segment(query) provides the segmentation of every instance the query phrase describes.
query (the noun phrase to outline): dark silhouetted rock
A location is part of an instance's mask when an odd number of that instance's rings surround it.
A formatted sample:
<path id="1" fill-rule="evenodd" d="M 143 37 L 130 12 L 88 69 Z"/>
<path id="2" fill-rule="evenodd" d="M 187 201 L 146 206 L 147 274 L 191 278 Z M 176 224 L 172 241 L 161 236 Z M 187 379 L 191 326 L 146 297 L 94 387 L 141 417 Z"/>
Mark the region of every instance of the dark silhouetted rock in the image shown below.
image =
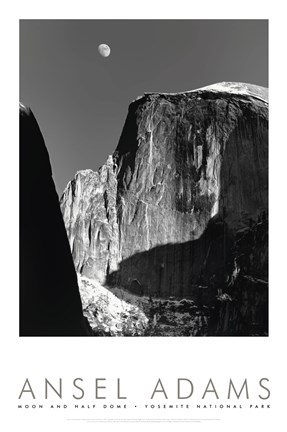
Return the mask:
<path id="1" fill-rule="evenodd" d="M 54 185 L 48 153 L 43 138 L 36 120 L 30 109 L 20 105 L 20 336 L 82 336 L 90 334 L 89 326 L 83 316 L 76 274 L 62 217 L 57 194 Z"/>

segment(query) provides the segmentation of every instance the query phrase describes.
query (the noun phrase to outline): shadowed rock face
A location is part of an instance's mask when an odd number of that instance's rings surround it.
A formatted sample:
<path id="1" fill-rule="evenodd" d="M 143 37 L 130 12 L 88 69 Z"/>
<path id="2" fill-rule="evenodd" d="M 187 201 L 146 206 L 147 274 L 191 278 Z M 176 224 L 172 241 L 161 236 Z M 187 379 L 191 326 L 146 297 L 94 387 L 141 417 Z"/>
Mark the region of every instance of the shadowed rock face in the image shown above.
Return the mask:
<path id="1" fill-rule="evenodd" d="M 20 336 L 84 336 L 89 334 L 89 328 L 83 317 L 77 279 L 57 195 L 52 177 L 52 173 L 48 153 L 41 132 L 34 116 L 30 109 L 20 105 Z"/>
<path id="2" fill-rule="evenodd" d="M 234 264 L 233 247 L 237 232 L 246 227 L 268 208 L 268 103 L 266 99 L 266 88 L 230 83 L 224 83 L 191 92 L 176 94 L 146 94 L 131 104 L 119 143 L 114 153 L 97 174 L 90 170 L 78 172 L 74 180 L 69 183 L 61 199 L 61 206 L 76 268 L 84 276 L 121 285 L 137 293 L 184 296 L 191 295 L 194 287 L 209 281 L 211 277 L 215 288 L 231 273 Z"/>

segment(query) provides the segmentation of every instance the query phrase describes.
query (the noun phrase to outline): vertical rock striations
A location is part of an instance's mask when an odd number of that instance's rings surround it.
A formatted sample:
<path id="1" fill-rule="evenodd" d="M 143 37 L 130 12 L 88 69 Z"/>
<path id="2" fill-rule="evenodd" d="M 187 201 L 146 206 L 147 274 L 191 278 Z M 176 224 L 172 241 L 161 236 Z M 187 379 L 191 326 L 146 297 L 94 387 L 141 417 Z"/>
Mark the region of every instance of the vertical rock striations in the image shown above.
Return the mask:
<path id="1" fill-rule="evenodd" d="M 208 285 L 213 295 L 233 271 L 234 261 L 233 250 L 237 232 L 249 226 L 268 207 L 268 105 L 265 88 L 237 83 L 223 83 L 190 92 L 174 94 L 146 94 L 131 104 L 119 143 L 114 153 L 97 173 L 90 170 L 80 171 L 68 185 L 61 199 L 61 206 L 76 268 L 82 275 L 120 285 L 140 294 L 157 294 L 163 297 L 171 295 L 184 296 L 198 294 L 199 287 Z"/>
<path id="2" fill-rule="evenodd" d="M 83 275 L 90 278 L 95 278 L 101 282 L 104 282 L 107 274 L 117 270 L 117 265 L 120 260 L 119 253 L 119 233 L 117 217 L 116 198 L 117 184 L 116 171 L 116 166 L 111 155 L 104 166 L 97 173 L 90 170 L 80 171 L 76 174 L 75 179 L 68 183 L 61 200 L 61 205 L 64 219 L 76 270 Z"/>

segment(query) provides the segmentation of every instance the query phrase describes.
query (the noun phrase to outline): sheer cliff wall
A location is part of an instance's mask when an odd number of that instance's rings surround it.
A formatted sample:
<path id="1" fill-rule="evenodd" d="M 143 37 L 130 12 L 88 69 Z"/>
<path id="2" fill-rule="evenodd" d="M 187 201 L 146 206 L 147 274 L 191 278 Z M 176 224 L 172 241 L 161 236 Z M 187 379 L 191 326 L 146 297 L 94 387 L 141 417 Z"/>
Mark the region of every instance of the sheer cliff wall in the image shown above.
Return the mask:
<path id="1" fill-rule="evenodd" d="M 89 170 L 78 172 L 75 177 L 68 185 L 61 199 L 62 210 L 76 269 L 84 275 L 107 283 L 120 285 L 140 294 L 176 295 L 180 296 L 192 294 L 195 287 L 212 279 L 218 286 L 231 271 L 234 264 L 231 252 L 237 232 L 247 227 L 268 208 L 268 103 L 260 95 L 220 90 L 213 91 L 208 88 L 192 92 L 177 94 L 146 94 L 131 104 L 119 143 L 113 155 L 109 157 L 106 164 L 97 172 Z"/>

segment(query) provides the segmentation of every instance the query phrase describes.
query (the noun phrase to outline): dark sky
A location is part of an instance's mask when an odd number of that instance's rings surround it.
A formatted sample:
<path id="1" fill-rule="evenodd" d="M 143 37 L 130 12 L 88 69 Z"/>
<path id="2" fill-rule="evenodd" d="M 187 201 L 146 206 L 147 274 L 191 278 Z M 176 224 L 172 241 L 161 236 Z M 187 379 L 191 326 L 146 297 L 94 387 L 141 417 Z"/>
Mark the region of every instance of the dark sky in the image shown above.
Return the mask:
<path id="1" fill-rule="evenodd" d="M 50 155 L 56 187 L 60 195 L 77 170 L 89 168 L 97 170 L 116 147 L 126 118 L 129 103 L 144 92 L 174 92 L 190 90 L 221 81 L 236 81 L 268 86 L 268 22 L 264 20 L 20 20 L 20 101 L 32 108 L 44 136 Z M 112 51 L 108 58 L 101 57 L 96 49 L 100 43 L 108 43 Z"/>

